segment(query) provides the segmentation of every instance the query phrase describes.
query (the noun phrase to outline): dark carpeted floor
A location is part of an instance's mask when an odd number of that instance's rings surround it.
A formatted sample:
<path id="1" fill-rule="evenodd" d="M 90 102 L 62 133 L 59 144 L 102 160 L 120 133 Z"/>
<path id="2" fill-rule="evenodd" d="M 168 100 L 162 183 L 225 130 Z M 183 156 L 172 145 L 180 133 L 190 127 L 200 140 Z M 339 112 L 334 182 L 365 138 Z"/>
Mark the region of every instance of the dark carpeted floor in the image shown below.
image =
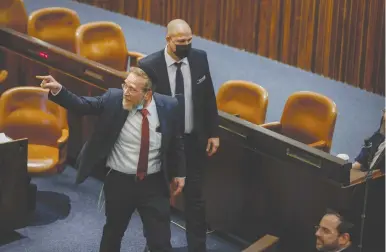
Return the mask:
<path id="1" fill-rule="evenodd" d="M 101 234 L 105 219 L 103 208 L 98 208 L 98 204 L 99 194 L 102 187 L 102 183 L 96 179 L 92 178 L 87 179 L 84 183 L 78 186 L 74 184 L 76 172 L 73 168 L 67 167 L 64 173 L 50 177 L 33 178 L 33 183 L 37 184 L 38 189 L 36 210 L 28 227 L 20 229 L 6 237 L 0 237 L 0 252 L 94 252 L 98 251 Z M 146 243 L 142 232 L 142 224 L 138 214 L 135 213 L 125 234 L 122 244 L 121 252 L 142 252 Z M 211 233 L 208 237 L 208 245 L 209 251 L 234 252 L 240 251 L 240 248 Z M 172 243 L 175 252 L 179 251 L 181 252 L 186 251 L 186 242 L 184 230 L 171 223 L 172 233 Z M 174 221 L 181 223 L 181 219 L 176 216 L 172 216 Z"/>

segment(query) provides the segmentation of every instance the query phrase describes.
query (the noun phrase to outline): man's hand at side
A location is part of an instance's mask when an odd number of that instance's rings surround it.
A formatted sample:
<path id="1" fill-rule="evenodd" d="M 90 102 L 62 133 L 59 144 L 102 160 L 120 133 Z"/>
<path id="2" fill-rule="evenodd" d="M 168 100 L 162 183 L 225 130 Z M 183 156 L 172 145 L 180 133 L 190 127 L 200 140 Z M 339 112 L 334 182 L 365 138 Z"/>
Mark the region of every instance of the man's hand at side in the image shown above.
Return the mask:
<path id="1" fill-rule="evenodd" d="M 218 150 L 220 144 L 219 142 L 219 138 L 209 138 L 208 141 L 206 151 L 208 156 L 210 156 L 214 155 L 217 151 L 217 148 Z"/>
<path id="2" fill-rule="evenodd" d="M 174 189 L 173 196 L 175 196 L 181 193 L 185 184 L 185 178 L 173 178 L 172 185 L 173 191 Z"/>

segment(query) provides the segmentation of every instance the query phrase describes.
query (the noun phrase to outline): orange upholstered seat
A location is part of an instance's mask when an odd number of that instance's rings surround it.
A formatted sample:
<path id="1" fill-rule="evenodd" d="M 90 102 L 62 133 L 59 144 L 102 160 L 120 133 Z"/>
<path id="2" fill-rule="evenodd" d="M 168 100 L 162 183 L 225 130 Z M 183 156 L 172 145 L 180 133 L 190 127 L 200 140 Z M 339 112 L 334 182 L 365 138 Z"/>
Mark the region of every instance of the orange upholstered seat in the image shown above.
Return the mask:
<path id="1" fill-rule="evenodd" d="M 120 26 L 111 22 L 93 22 L 84 24 L 79 27 L 76 33 L 76 52 L 84 57 L 121 71 L 126 71 L 127 67 L 128 59 L 126 44 L 124 36 Z"/>
<path id="2" fill-rule="evenodd" d="M 216 97 L 217 101 L 218 109 L 227 113 L 235 115 L 239 117 L 252 123 L 258 124 L 262 124 L 265 122 L 266 114 L 268 103 L 268 94 L 266 90 L 260 86 L 254 83 L 246 81 L 238 80 L 233 80 L 226 82 L 220 86 L 218 93 Z"/>
<path id="3" fill-rule="evenodd" d="M 0 0 L 0 26 L 4 26 L 6 27 L 22 33 L 27 33 L 27 22 L 28 16 L 24 5 L 23 0 Z M 17 70 L 20 66 L 20 57 L 15 56 L 12 52 L 0 50 L 0 95 L 5 90 L 18 84 L 20 78 L 19 74 Z"/>
<path id="4" fill-rule="evenodd" d="M 283 111 L 280 122 L 275 122 L 264 124 L 262 126 L 309 145 L 327 152 L 329 152 L 331 148 L 333 135 L 337 116 L 337 110 L 336 105 L 332 100 L 325 96 L 317 93 L 304 91 L 294 93 L 288 98 Z"/>
<path id="5" fill-rule="evenodd" d="M 26 33 L 27 29 L 27 21 L 28 17 L 22 0 L 1 0 L 0 3 L 0 26 L 4 26 L 15 30 L 22 33 Z"/>
<path id="6" fill-rule="evenodd" d="M 66 158 L 67 151 L 66 147 L 69 134 L 67 121 L 66 110 L 54 103 L 48 100 L 48 91 L 41 88 L 35 87 L 18 87 L 7 90 L 0 98 L 0 132 L 4 132 L 8 136 L 14 139 L 24 138 L 28 138 L 28 173 L 53 173 L 61 170 Z"/>
<path id="7" fill-rule="evenodd" d="M 137 61 L 146 55 L 136 52 L 127 51 L 126 41 L 124 35 L 120 26 L 112 22 L 90 22 L 82 25 L 77 29 L 76 36 L 76 52 L 80 55 L 84 57 L 110 67 L 120 71 L 126 71 L 128 66 L 128 60 L 130 56 L 130 65 L 137 65 Z"/>
<path id="8" fill-rule="evenodd" d="M 31 13 L 28 20 L 28 33 L 29 35 L 72 52 L 75 52 L 75 36 L 76 30 L 80 25 L 80 21 L 78 16 L 76 12 L 70 9 L 66 8 L 56 7 L 50 8 L 45 8 L 37 10 Z"/>
<path id="9" fill-rule="evenodd" d="M 4 70 L 1 70 L 0 68 L 0 84 L 1 84 L 6 80 L 8 75 L 8 71 Z"/>

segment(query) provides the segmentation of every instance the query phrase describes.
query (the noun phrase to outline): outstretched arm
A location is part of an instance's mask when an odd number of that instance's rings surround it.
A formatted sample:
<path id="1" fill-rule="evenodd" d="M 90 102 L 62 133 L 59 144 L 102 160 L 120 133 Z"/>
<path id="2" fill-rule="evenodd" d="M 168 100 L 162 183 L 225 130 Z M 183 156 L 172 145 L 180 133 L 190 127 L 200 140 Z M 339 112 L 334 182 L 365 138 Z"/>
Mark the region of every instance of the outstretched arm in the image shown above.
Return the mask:
<path id="1" fill-rule="evenodd" d="M 101 96 L 95 97 L 77 96 L 68 90 L 53 78 L 53 77 L 49 75 L 47 76 L 36 76 L 37 78 L 42 80 L 41 87 L 50 90 L 49 95 L 49 99 L 63 107 L 77 114 L 84 115 L 98 115 L 102 113 L 104 107 L 104 103 L 110 94 L 109 90 Z"/>

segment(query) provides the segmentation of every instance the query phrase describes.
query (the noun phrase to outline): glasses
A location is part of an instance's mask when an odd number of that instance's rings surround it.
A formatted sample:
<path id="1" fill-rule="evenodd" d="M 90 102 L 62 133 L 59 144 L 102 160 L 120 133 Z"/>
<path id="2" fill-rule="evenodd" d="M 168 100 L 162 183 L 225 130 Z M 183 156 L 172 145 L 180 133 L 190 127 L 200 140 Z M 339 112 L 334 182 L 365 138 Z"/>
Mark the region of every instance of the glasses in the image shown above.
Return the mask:
<path id="1" fill-rule="evenodd" d="M 122 88 L 125 92 L 127 91 L 131 94 L 137 94 L 139 91 L 132 87 L 128 86 L 124 83 L 122 83 Z"/>
<path id="2" fill-rule="evenodd" d="M 130 86 L 126 86 L 128 85 L 124 83 L 120 84 L 122 85 L 122 88 L 124 92 L 128 91 L 130 94 L 134 95 L 140 92 L 140 91 L 134 88 Z M 151 89 L 145 88 L 141 90 L 142 92 L 146 92 L 150 90 Z"/>

